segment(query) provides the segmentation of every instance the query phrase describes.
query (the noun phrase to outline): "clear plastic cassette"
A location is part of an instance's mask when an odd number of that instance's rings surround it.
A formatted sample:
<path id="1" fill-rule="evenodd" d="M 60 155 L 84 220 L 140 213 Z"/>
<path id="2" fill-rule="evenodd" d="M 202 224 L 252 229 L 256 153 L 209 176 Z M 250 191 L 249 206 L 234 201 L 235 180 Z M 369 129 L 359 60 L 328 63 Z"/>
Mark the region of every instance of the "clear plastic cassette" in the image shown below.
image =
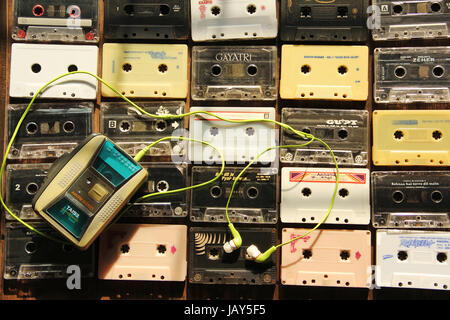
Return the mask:
<path id="1" fill-rule="evenodd" d="M 183 118 L 166 120 L 162 119 L 153 118 L 144 114 L 134 107 L 125 102 L 105 102 L 101 104 L 100 121 L 100 130 L 130 155 L 134 156 L 140 151 L 152 143 L 164 137 L 171 136 L 182 136 L 186 135 L 185 128 L 185 122 Z M 138 105 L 148 113 L 160 116 L 179 115 L 184 113 L 185 102 L 181 101 L 147 102 L 142 103 L 138 102 Z M 179 140 L 175 140 L 171 141 L 167 140 L 159 143 L 153 147 L 147 152 L 146 157 L 165 156 L 170 156 L 174 158 L 183 158 L 186 153 L 185 141 Z"/>
<path id="2" fill-rule="evenodd" d="M 416 48 L 376 48 L 374 52 L 375 70 L 374 93 L 374 98 L 377 103 L 409 103 L 424 102 L 428 103 L 445 102 L 450 102 L 450 47 L 418 47 Z"/>
<path id="3" fill-rule="evenodd" d="M 99 0 L 14 0 L 14 11 L 12 33 L 12 38 L 16 41 L 52 41 L 75 42 L 88 42 L 94 43 L 99 41 L 99 22 L 98 18 L 99 4 Z"/>
<path id="4" fill-rule="evenodd" d="M 297 130 L 311 134 L 327 143 L 332 150 L 338 164 L 349 166 L 365 166 L 368 162 L 369 138 L 369 118 L 368 111 L 364 110 L 348 110 L 314 109 L 283 108 L 281 117 L 282 122 Z M 285 163 L 314 164 L 325 164 L 334 165 L 334 161 L 331 154 L 326 147 L 317 140 L 305 146 L 293 148 L 284 148 L 280 149 L 280 162 Z M 281 141 L 281 145 L 300 145 L 308 142 L 308 139 L 304 139 L 287 130 L 282 130 Z"/>
<path id="5" fill-rule="evenodd" d="M 93 121 L 94 107 L 92 103 L 56 103 L 50 104 L 48 103 L 42 104 L 37 103 L 30 111 L 20 127 L 16 137 L 8 155 L 8 159 L 40 159 L 57 158 L 73 149 L 93 131 Z M 28 105 L 26 104 L 13 104 L 8 106 L 8 139 L 10 139 L 15 130 L 18 123 Z"/>
<path id="6" fill-rule="evenodd" d="M 273 46 L 217 46 L 201 47 L 197 46 L 192 48 L 192 79 L 191 86 L 192 98 L 195 100 L 227 100 L 231 99 L 244 100 L 275 100 L 277 97 L 277 48 Z"/>
<path id="7" fill-rule="evenodd" d="M 239 182 L 236 185 L 232 195 L 228 210 L 229 217 L 232 222 L 247 223 L 276 223 L 278 219 L 277 214 L 277 193 L 278 171 L 276 168 L 250 168 L 239 178 Z M 237 167 L 226 167 L 222 177 L 205 187 L 192 190 L 191 195 L 191 206 L 190 217 L 192 222 L 227 222 L 225 213 L 225 209 L 234 181 L 243 168 Z M 212 167 L 198 166 L 192 168 L 192 186 L 212 179 L 219 174 L 221 167 Z"/>
<path id="8" fill-rule="evenodd" d="M 210 228 L 194 227 L 189 230 L 189 261 L 188 270 L 190 283 L 213 284 L 223 284 L 274 285 L 276 281 L 276 255 L 274 254 L 262 263 L 247 259 L 246 254 L 246 249 L 252 244 L 256 245 L 263 252 L 276 244 L 276 229 L 262 228 L 251 229 L 239 228 L 239 232 L 243 240 L 242 246 L 231 253 L 225 253 L 223 249 L 224 244 L 233 238 L 227 227 Z"/>

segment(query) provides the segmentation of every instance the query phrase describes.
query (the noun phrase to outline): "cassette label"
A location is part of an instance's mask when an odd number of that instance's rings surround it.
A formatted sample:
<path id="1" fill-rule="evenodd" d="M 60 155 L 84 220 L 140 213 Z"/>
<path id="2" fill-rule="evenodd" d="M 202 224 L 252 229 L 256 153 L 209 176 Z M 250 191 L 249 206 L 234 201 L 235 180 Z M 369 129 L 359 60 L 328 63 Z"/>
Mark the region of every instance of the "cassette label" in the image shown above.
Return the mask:
<path id="1" fill-rule="evenodd" d="M 81 71 L 87 71 L 97 75 L 97 68 L 98 46 L 72 45 L 36 44 L 14 43 L 13 42 L 11 52 L 10 96 L 17 98 L 31 98 L 42 87 L 49 81 L 68 72 Z M 73 74 L 69 76 L 58 80 L 39 95 L 39 98 L 52 98 L 86 100 L 95 100 L 97 92 L 97 80 L 86 74 Z"/>
<path id="2" fill-rule="evenodd" d="M 69 103 L 67 104 L 57 103 L 51 104 L 36 104 L 30 111 L 24 120 L 18 132 L 8 155 L 8 159 L 38 159 L 57 158 L 76 147 L 78 143 L 83 140 L 92 133 L 94 106 L 92 103 Z M 8 105 L 8 140 L 12 137 L 18 123 L 28 105 L 26 104 Z"/>
<path id="3" fill-rule="evenodd" d="M 188 270 L 190 283 L 215 284 L 238 284 L 261 285 L 273 285 L 276 281 L 276 259 L 274 254 L 263 263 L 258 263 L 252 260 L 246 259 L 246 250 L 252 243 L 263 251 L 276 244 L 276 230 L 265 228 L 250 229 L 240 228 L 238 232 L 242 235 L 243 242 L 242 246 L 238 249 L 228 254 L 223 251 L 223 244 L 233 238 L 227 227 L 208 228 L 192 227 L 189 233 L 189 265 Z"/>
<path id="4" fill-rule="evenodd" d="M 369 287 L 371 283 L 371 232 L 364 230 L 315 230 L 303 238 L 294 241 L 282 248 L 281 261 L 281 283 L 285 285 L 296 285 L 338 287 Z M 282 232 L 282 239 L 283 243 L 294 239 L 306 233 L 309 229 L 284 228 Z"/>
<path id="5" fill-rule="evenodd" d="M 329 145 L 338 163 L 343 165 L 364 166 L 368 164 L 369 134 L 369 121 L 368 112 L 364 110 L 347 110 L 313 109 L 301 110 L 294 108 L 282 108 L 282 122 L 289 125 L 297 130 L 312 134 Z M 318 164 L 327 164 L 334 165 L 334 160 L 329 151 L 320 143 L 316 141 L 305 146 L 301 146 L 294 148 L 284 148 L 280 149 L 280 162 L 285 163 Z M 282 130 L 281 145 L 300 145 L 308 142 L 308 139 L 303 139 L 286 130 Z"/>
<path id="6" fill-rule="evenodd" d="M 187 272 L 187 227 L 183 225 L 129 224 L 115 224 L 101 236 L 100 241 L 98 274 L 100 279 L 107 280 L 135 280 L 176 281 L 185 281 Z"/>
<path id="7" fill-rule="evenodd" d="M 238 0 L 193 0 L 191 3 L 191 17 L 192 39 L 196 41 L 241 39 L 276 38 L 278 31 L 276 0 L 255 0 L 251 2 Z"/>
<path id="8" fill-rule="evenodd" d="M 163 98 L 186 98 L 188 90 L 188 72 L 187 68 L 188 58 L 188 54 L 187 45 L 169 44 L 143 44 L 121 43 L 105 43 L 103 46 L 103 79 L 124 95 L 128 97 Z M 116 97 L 116 94 L 110 89 L 103 85 L 101 94 L 105 97 Z"/>
<path id="9" fill-rule="evenodd" d="M 419 47 L 417 48 L 376 48 L 374 52 L 375 69 L 374 96 L 375 101 L 379 103 L 408 103 L 423 102 L 430 103 L 450 101 L 450 75 L 448 71 L 450 68 L 450 47 Z"/>
<path id="10" fill-rule="evenodd" d="M 226 100 L 230 99 L 247 100 L 275 100 L 277 96 L 277 50 L 275 46 L 265 47 L 261 46 L 243 47 L 230 46 L 226 47 L 221 46 L 219 47 L 193 47 L 192 55 L 193 67 L 191 88 L 192 94 L 192 98 L 196 100 Z"/>
<path id="11" fill-rule="evenodd" d="M 372 153 L 374 165 L 421 166 L 448 166 L 450 163 L 450 142 L 447 137 L 450 132 L 450 111 L 446 110 L 379 110 L 373 112 L 373 151 Z"/>
<path id="12" fill-rule="evenodd" d="M 185 123 L 182 118 L 166 120 L 153 118 L 144 114 L 140 111 L 127 103 L 115 102 L 106 102 L 101 104 L 100 122 L 101 132 L 110 138 L 128 154 L 134 156 L 140 151 L 152 143 L 164 137 L 171 136 L 181 136 L 185 135 Z M 184 113 L 185 102 L 181 101 L 165 102 L 151 102 L 139 103 L 140 107 L 149 113 L 162 116 L 177 115 Z M 163 141 L 152 147 L 146 155 L 151 157 L 158 156 L 169 156 L 182 158 L 186 153 L 183 141 L 178 140 L 174 141 Z"/>
<path id="13" fill-rule="evenodd" d="M 348 100 L 365 101 L 368 97 L 368 61 L 369 59 L 367 46 L 331 46 L 309 45 L 283 45 L 281 57 L 280 96 L 283 99 L 316 99 L 339 100 Z"/>
<path id="14" fill-rule="evenodd" d="M 281 193 L 280 218 L 283 223 L 317 223 L 325 216 L 335 188 L 336 182 L 336 168 L 315 168 L 283 167 L 281 173 Z M 333 207 L 324 224 L 356 224 L 367 225 L 370 220 L 370 178 L 368 169 L 363 168 L 359 169 L 339 168 L 339 184 Z"/>
<path id="15" fill-rule="evenodd" d="M 110 0 L 105 2 L 104 7 L 105 16 L 104 35 L 105 39 L 185 39 L 188 37 L 190 28 L 189 23 L 189 0 L 167 0 L 163 3 L 153 0 Z"/>
<path id="16" fill-rule="evenodd" d="M 450 192 L 449 173 L 444 171 L 429 171 L 399 172 L 379 171 L 381 172 L 372 172 L 372 217 L 374 227 L 417 228 L 448 228 L 450 225 Z"/>
<path id="17" fill-rule="evenodd" d="M 14 10 L 12 36 L 15 41 L 53 41 L 76 42 L 98 42 L 99 38 L 98 27 L 98 13 L 99 5 L 98 0 L 42 0 L 38 1 L 30 0 L 14 0 Z"/>
<path id="18" fill-rule="evenodd" d="M 232 195 L 228 210 L 229 217 L 232 222 L 251 223 L 277 223 L 277 176 L 278 170 L 274 168 L 250 168 L 239 178 L 239 182 L 236 185 Z M 227 167 L 224 172 L 221 178 L 203 188 L 195 189 L 191 192 L 191 220 L 195 222 L 227 222 L 225 213 L 225 209 L 234 181 L 243 168 L 237 167 Z M 208 167 L 202 166 L 192 168 L 192 184 L 195 185 L 212 179 L 220 173 L 220 167 Z"/>
<path id="19" fill-rule="evenodd" d="M 68 244 L 63 244 L 43 237 L 19 223 L 9 223 L 6 225 L 5 246 L 5 256 L 4 279 L 8 280 L 15 279 L 21 280 L 30 279 L 63 279 L 67 278 L 67 267 L 71 265 L 79 265 L 82 277 L 92 278 L 95 273 L 95 246 L 93 246 L 86 251 L 80 251 Z M 53 229 L 46 224 L 31 224 L 34 228 L 56 238 L 60 238 L 58 232 Z"/>
<path id="20" fill-rule="evenodd" d="M 450 1 L 446 0 L 427 0 L 423 1 L 415 0 L 391 1 L 381 0 L 374 0 L 372 4 L 378 8 L 378 17 L 379 21 L 376 26 L 372 31 L 372 36 L 374 40 L 404 40 L 416 38 L 434 39 L 435 38 L 446 38 L 450 37 Z"/>
<path id="21" fill-rule="evenodd" d="M 348 41 L 359 42 L 366 41 L 368 33 L 366 23 L 367 17 L 366 13 L 369 1 L 367 0 L 354 0 L 316 1 L 312 2 L 308 0 L 281 0 L 280 7 L 280 36 L 283 41 Z"/>
<path id="22" fill-rule="evenodd" d="M 265 122 L 237 123 L 230 123 L 205 114 L 198 114 L 190 117 L 189 134 L 190 138 L 206 141 L 211 144 L 219 150 L 228 164 L 235 163 L 240 164 L 251 161 L 259 154 L 269 147 L 275 146 L 275 129 L 274 124 Z M 207 111 L 219 115 L 225 119 L 240 120 L 263 119 L 275 119 L 275 109 L 267 107 L 191 107 L 190 112 L 196 112 Z M 202 161 L 208 164 L 222 164 L 220 155 L 212 148 L 202 144 L 191 142 L 189 145 L 189 161 L 201 164 Z M 275 152 L 272 150 L 263 154 L 257 161 L 263 163 L 271 162 L 275 161 Z"/>
<path id="23" fill-rule="evenodd" d="M 395 287 L 425 289 L 447 290 L 450 285 L 450 271 L 448 267 L 448 256 L 450 253 L 450 235 L 448 232 L 430 231 L 408 230 L 377 230 L 376 237 L 376 271 L 375 276 L 377 285 L 381 287 Z"/>

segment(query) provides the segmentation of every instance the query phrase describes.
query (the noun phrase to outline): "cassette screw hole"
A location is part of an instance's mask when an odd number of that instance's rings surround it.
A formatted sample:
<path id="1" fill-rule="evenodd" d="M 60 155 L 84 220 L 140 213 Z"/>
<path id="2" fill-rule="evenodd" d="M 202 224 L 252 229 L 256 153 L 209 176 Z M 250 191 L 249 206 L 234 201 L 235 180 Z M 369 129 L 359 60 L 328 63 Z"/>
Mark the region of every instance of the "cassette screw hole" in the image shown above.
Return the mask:
<path id="1" fill-rule="evenodd" d="M 26 132 L 29 134 L 36 134 L 38 130 L 38 125 L 36 123 L 32 122 L 31 122 L 26 125 Z"/>
<path id="2" fill-rule="evenodd" d="M 403 78 L 406 74 L 406 69 L 403 67 L 401 66 L 399 66 L 394 69 L 394 73 L 397 78 Z"/>
<path id="3" fill-rule="evenodd" d="M 34 63 L 31 67 L 32 72 L 35 73 L 39 73 L 41 70 L 42 69 L 40 64 L 35 63 L 35 65 Z"/>
<path id="4" fill-rule="evenodd" d="M 221 12 L 221 11 L 220 7 L 216 6 L 215 6 L 211 8 L 211 13 L 215 16 L 219 15 Z"/>
<path id="5" fill-rule="evenodd" d="M 312 68 L 308 65 L 304 65 L 301 67 L 301 71 L 303 74 L 307 74 L 310 73 L 311 69 Z"/>
<path id="6" fill-rule="evenodd" d="M 340 252 L 340 256 L 341 260 L 348 260 L 350 257 L 350 252 L 347 250 L 343 250 Z"/>
<path id="7" fill-rule="evenodd" d="M 247 11 L 249 14 L 253 14 L 255 13 L 257 8 L 256 7 L 255 5 L 251 4 L 247 6 Z"/>
<path id="8" fill-rule="evenodd" d="M 438 130 L 434 130 L 436 131 L 433 131 L 432 135 L 435 140 L 438 140 L 442 138 L 442 132 Z"/>
<path id="9" fill-rule="evenodd" d="M 32 182 L 33 183 L 29 183 L 26 187 L 26 192 L 30 195 L 35 195 L 39 188 L 37 184 Z"/>
<path id="10" fill-rule="evenodd" d="M 430 7 L 433 12 L 439 12 L 441 9 L 441 5 L 438 3 L 432 3 Z"/>
<path id="11" fill-rule="evenodd" d="M 312 256 L 312 251 L 308 249 L 304 249 L 302 253 L 303 254 L 303 258 L 306 259 L 310 259 Z"/>
<path id="12" fill-rule="evenodd" d="M 247 191 L 247 196 L 251 199 L 256 199 L 258 196 L 259 191 L 258 190 L 256 187 L 250 187 Z"/>
<path id="13" fill-rule="evenodd" d="M 34 254 L 32 253 L 36 252 L 37 248 L 36 244 L 34 242 L 30 241 L 25 244 L 25 251 L 29 254 Z"/>
<path id="14" fill-rule="evenodd" d="M 73 132 L 75 129 L 75 124 L 71 121 L 67 121 L 63 124 L 63 128 L 64 132 L 69 133 Z"/>
<path id="15" fill-rule="evenodd" d="M 399 251 L 397 255 L 398 259 L 402 261 L 406 260 L 408 257 L 408 255 L 406 251 Z"/>
<path id="16" fill-rule="evenodd" d="M 338 73 L 342 75 L 346 74 L 348 72 L 348 68 L 345 66 L 339 66 L 338 69 Z"/>
<path id="17" fill-rule="evenodd" d="M 307 197 L 311 196 L 312 192 L 310 188 L 303 188 L 302 191 L 301 191 L 304 197 Z"/>
<path id="18" fill-rule="evenodd" d="M 160 5 L 160 16 L 164 16 L 170 13 L 170 7 L 166 5 Z"/>
<path id="19" fill-rule="evenodd" d="M 340 139 L 346 139 L 348 136 L 348 131 L 345 129 L 341 129 L 338 131 L 338 135 Z"/>
<path id="20" fill-rule="evenodd" d="M 432 70 L 433 75 L 438 78 L 442 77 L 444 73 L 444 68 L 441 66 L 435 66 Z"/>
<path id="21" fill-rule="evenodd" d="M 222 73 L 222 69 L 220 65 L 214 65 L 213 67 L 212 65 L 211 72 L 213 76 L 218 76 Z"/>
<path id="22" fill-rule="evenodd" d="M 214 186 L 210 189 L 210 193 L 213 198 L 219 198 L 221 196 L 222 192 L 221 188 L 218 186 Z"/>
<path id="23" fill-rule="evenodd" d="M 124 254 L 128 253 L 130 250 L 130 248 L 128 244 L 123 244 L 120 248 L 121 253 Z"/>
<path id="24" fill-rule="evenodd" d="M 437 257 L 437 260 L 441 263 L 445 262 L 447 259 L 447 254 L 442 252 L 440 252 L 439 254 L 438 252 L 436 259 Z"/>
<path id="25" fill-rule="evenodd" d="M 436 203 L 439 203 L 443 200 L 443 196 L 441 192 L 437 190 L 436 190 L 431 193 L 431 197 L 432 201 Z"/>
<path id="26" fill-rule="evenodd" d="M 339 192 L 339 196 L 343 198 L 345 198 L 349 195 L 349 191 L 347 189 L 343 188 L 344 189 L 340 189 Z"/>
<path id="27" fill-rule="evenodd" d="M 402 131 L 398 130 L 394 132 L 394 135 L 395 139 L 399 140 L 403 138 L 404 137 L 404 133 Z"/>
<path id="28" fill-rule="evenodd" d="M 258 70 L 257 71 L 257 66 L 255 65 L 250 65 L 247 70 L 247 72 L 250 76 L 254 76 L 256 75 Z"/>
<path id="29" fill-rule="evenodd" d="M 394 13 L 398 14 L 402 13 L 403 9 L 401 5 L 394 5 L 393 8 Z"/>
<path id="30" fill-rule="evenodd" d="M 125 63 L 122 67 L 123 71 L 128 72 L 129 72 L 133 69 L 132 68 L 131 64 L 127 63 Z"/>
<path id="31" fill-rule="evenodd" d="M 395 191 L 392 195 L 392 198 L 395 203 L 399 203 L 403 202 L 404 198 L 404 196 L 403 192 L 399 191 Z"/>
<path id="32" fill-rule="evenodd" d="M 68 72 L 73 72 L 78 71 L 78 67 L 77 66 L 72 64 L 73 65 L 69 65 L 68 68 Z"/>
<path id="33" fill-rule="evenodd" d="M 167 250 L 165 245 L 158 245 L 157 248 L 158 253 L 161 254 L 165 254 Z"/>
<path id="34" fill-rule="evenodd" d="M 158 67 L 159 72 L 163 73 L 167 72 L 168 68 L 166 64 L 160 64 Z"/>

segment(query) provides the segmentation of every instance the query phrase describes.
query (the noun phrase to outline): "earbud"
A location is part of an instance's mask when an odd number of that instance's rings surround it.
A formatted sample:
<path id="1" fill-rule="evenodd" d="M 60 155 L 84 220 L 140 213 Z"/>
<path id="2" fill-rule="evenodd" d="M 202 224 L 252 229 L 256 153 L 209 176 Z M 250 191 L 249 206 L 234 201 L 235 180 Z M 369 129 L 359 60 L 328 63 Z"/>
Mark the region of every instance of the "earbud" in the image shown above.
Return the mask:
<path id="1" fill-rule="evenodd" d="M 230 241 L 225 243 L 223 246 L 223 248 L 226 253 L 230 253 L 237 249 L 241 247 L 242 243 L 242 239 L 239 233 L 231 222 L 228 226 L 229 227 L 233 237 Z"/>
<path id="2" fill-rule="evenodd" d="M 258 263 L 261 263 L 267 260 L 272 254 L 272 253 L 276 251 L 276 247 L 274 245 L 263 253 L 253 244 L 247 248 L 247 257 L 251 260 L 253 260 Z"/>

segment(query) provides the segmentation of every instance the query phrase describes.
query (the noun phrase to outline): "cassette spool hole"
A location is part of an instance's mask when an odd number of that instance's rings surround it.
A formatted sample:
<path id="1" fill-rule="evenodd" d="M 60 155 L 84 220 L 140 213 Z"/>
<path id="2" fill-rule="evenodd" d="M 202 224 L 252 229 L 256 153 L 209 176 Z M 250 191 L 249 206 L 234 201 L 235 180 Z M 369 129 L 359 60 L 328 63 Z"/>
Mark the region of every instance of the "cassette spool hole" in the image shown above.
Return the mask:
<path id="1" fill-rule="evenodd" d="M 312 256 L 312 251 L 308 249 L 304 249 L 302 253 L 304 259 L 310 259 Z"/>
<path id="2" fill-rule="evenodd" d="M 430 7 L 432 12 L 439 12 L 441 9 L 441 5 L 438 3 L 432 3 Z"/>
<path id="3" fill-rule="evenodd" d="M 72 64 L 73 65 L 69 65 L 68 68 L 68 72 L 73 72 L 78 71 L 78 67 L 77 66 Z"/>
<path id="4" fill-rule="evenodd" d="M 161 132 L 162 131 L 166 130 L 167 128 L 167 122 L 163 120 L 158 120 L 156 123 L 156 130 Z"/>
<path id="5" fill-rule="evenodd" d="M 168 190 L 169 190 L 169 185 L 167 181 L 162 180 L 157 183 L 157 188 L 156 188 L 158 192 L 164 192 Z"/>
<path id="6" fill-rule="evenodd" d="M 37 63 L 36 63 L 32 65 L 31 68 L 32 72 L 35 73 L 39 73 L 42 69 L 41 65 Z"/>
<path id="7" fill-rule="evenodd" d="M 345 261 L 349 259 L 350 257 L 350 252 L 347 250 L 341 250 L 340 255 L 341 260 L 345 260 Z"/>
<path id="8" fill-rule="evenodd" d="M 45 11 L 44 7 L 41 5 L 35 5 L 32 9 L 32 11 L 33 15 L 39 17 L 43 15 Z"/>
<path id="9" fill-rule="evenodd" d="M 167 72 L 168 68 L 169 67 L 165 64 L 161 64 L 158 66 L 158 70 L 160 73 L 164 73 Z"/>
<path id="10" fill-rule="evenodd" d="M 36 134 L 38 130 L 38 126 L 37 123 L 33 122 L 28 122 L 26 126 L 26 130 L 27 134 L 33 135 L 31 134 Z"/>
<path id="11" fill-rule="evenodd" d="M 222 73 L 222 69 L 221 66 L 216 64 L 217 65 L 213 65 L 211 69 L 211 72 L 213 76 L 218 76 Z"/>
<path id="12" fill-rule="evenodd" d="M 131 123 L 128 121 L 121 121 L 119 125 L 119 128 L 121 132 L 126 132 L 130 131 L 131 127 Z"/>
<path id="13" fill-rule="evenodd" d="M 431 193 L 431 197 L 432 201 L 436 203 L 439 203 L 443 200 L 443 196 L 441 192 L 437 190 L 436 190 Z"/>
<path id="14" fill-rule="evenodd" d="M 37 249 L 37 245 L 32 241 L 25 243 L 25 249 L 26 253 L 31 254 L 33 254 Z"/>
<path id="15" fill-rule="evenodd" d="M 396 190 L 398 191 L 394 191 L 392 195 L 392 198 L 395 203 L 399 203 L 403 202 L 404 198 L 404 193 L 402 191 Z"/>
<path id="16" fill-rule="evenodd" d="M 217 6 L 213 6 L 211 9 L 211 13 L 215 16 L 219 15 L 221 12 L 221 11 L 220 7 Z"/>
<path id="17" fill-rule="evenodd" d="M 218 260 L 219 258 L 219 250 L 216 248 L 211 248 L 208 253 L 208 259 L 213 260 Z"/>
<path id="18" fill-rule="evenodd" d="M 404 8 L 400 5 L 394 5 L 393 7 L 393 11 L 395 14 L 399 14 L 402 13 L 403 9 Z"/>
<path id="19" fill-rule="evenodd" d="M 435 66 L 432 70 L 433 75 L 438 78 L 442 77 L 444 73 L 444 68 L 441 66 Z"/>
<path id="20" fill-rule="evenodd" d="M 349 191 L 347 189 L 343 188 L 339 190 L 339 195 L 341 198 L 345 198 L 349 195 Z"/>
<path id="21" fill-rule="evenodd" d="M 406 69 L 402 66 L 398 66 L 394 69 L 394 73 L 397 78 L 403 78 L 406 74 Z"/>
<path id="22" fill-rule="evenodd" d="M 124 12 L 129 15 L 134 15 L 135 11 L 134 5 L 125 5 L 123 9 Z"/>
<path id="23" fill-rule="evenodd" d="M 394 138 L 398 140 L 402 139 L 404 137 L 404 133 L 402 131 L 398 130 L 394 132 Z"/>
<path id="24" fill-rule="evenodd" d="M 250 65 L 249 67 L 248 65 L 247 72 L 250 76 L 254 76 L 256 75 L 258 70 L 256 65 Z"/>
<path id="25" fill-rule="evenodd" d="M 129 72 L 133 69 L 132 68 L 131 64 L 127 63 L 124 63 L 122 67 L 123 71 L 128 72 Z"/>
<path id="26" fill-rule="evenodd" d="M 253 14 L 255 13 L 257 9 L 255 5 L 251 4 L 247 6 L 247 11 L 249 14 Z"/>
<path id="27" fill-rule="evenodd" d="M 251 199 L 256 199 L 258 197 L 259 191 L 256 187 L 251 187 L 249 188 L 248 188 L 247 192 L 247 196 Z"/>
<path id="28" fill-rule="evenodd" d="M 438 130 L 434 130 L 436 131 L 433 131 L 432 135 L 435 140 L 440 140 L 442 137 L 442 132 Z"/>
<path id="29" fill-rule="evenodd" d="M 348 8 L 346 7 L 337 7 L 337 18 L 347 18 L 348 16 Z"/>
<path id="30" fill-rule="evenodd" d="M 338 73 L 342 75 L 346 74 L 348 72 L 348 68 L 346 66 L 342 65 L 343 66 L 339 66 L 338 69 Z"/>
<path id="31" fill-rule="evenodd" d="M 33 182 L 29 183 L 26 187 L 26 192 L 30 195 L 34 195 L 38 191 L 39 187 L 36 183 Z"/>
<path id="32" fill-rule="evenodd" d="M 345 139 L 348 137 L 348 131 L 345 129 L 340 129 L 338 132 L 338 134 L 339 138 L 344 140 Z"/>
<path id="33" fill-rule="evenodd" d="M 311 11 L 312 11 L 311 7 L 301 7 L 300 12 L 300 17 L 303 18 L 311 17 Z"/>
<path id="34" fill-rule="evenodd" d="M 397 255 L 398 259 L 402 261 L 406 260 L 408 257 L 408 255 L 406 251 L 399 251 Z"/>
<path id="35" fill-rule="evenodd" d="M 63 128 L 64 132 L 68 133 L 72 133 L 75 129 L 75 124 L 71 121 L 67 121 L 63 124 Z"/>
<path id="36" fill-rule="evenodd" d="M 130 250 L 130 248 L 128 244 L 123 244 L 120 248 L 120 252 L 123 254 L 125 254 L 129 252 Z"/>
<path id="37" fill-rule="evenodd" d="M 212 188 L 211 186 L 210 193 L 213 198 L 219 198 L 222 194 L 222 189 L 218 186 L 213 186 Z"/>
<path id="38" fill-rule="evenodd" d="M 248 136 L 253 136 L 255 133 L 255 129 L 251 127 L 248 128 L 247 127 L 245 131 Z"/>
<path id="39" fill-rule="evenodd" d="M 303 74 L 307 74 L 310 73 L 311 69 L 312 68 L 308 65 L 304 65 L 301 67 L 301 71 Z"/>
<path id="40" fill-rule="evenodd" d="M 441 252 L 437 254 L 436 259 L 441 263 L 445 262 L 447 259 L 447 254 L 442 252 Z"/>
<path id="41" fill-rule="evenodd" d="M 164 16 L 169 14 L 170 12 L 170 7 L 167 5 L 160 5 L 160 16 Z"/>
<path id="42" fill-rule="evenodd" d="M 165 254 L 167 250 L 166 246 L 161 244 L 157 246 L 157 250 L 159 254 Z"/>
<path id="43" fill-rule="evenodd" d="M 306 197 L 307 197 L 311 196 L 312 192 L 310 188 L 303 188 L 301 191 L 303 196 Z"/>

